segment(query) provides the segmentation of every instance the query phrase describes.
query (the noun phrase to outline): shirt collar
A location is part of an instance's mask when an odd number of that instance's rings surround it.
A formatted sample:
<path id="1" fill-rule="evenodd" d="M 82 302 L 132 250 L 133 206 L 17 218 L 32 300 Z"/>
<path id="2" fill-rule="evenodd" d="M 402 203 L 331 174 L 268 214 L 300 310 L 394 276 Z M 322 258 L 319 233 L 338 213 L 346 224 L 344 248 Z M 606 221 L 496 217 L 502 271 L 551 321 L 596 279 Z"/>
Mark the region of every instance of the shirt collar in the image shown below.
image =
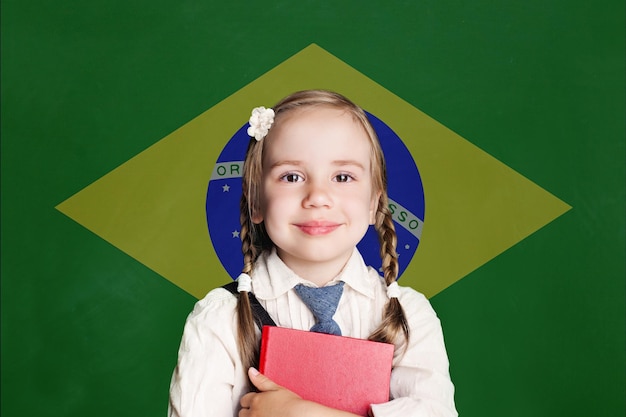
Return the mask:
<path id="1" fill-rule="evenodd" d="M 300 277 L 287 266 L 278 256 L 275 249 L 263 253 L 256 262 L 252 277 L 253 292 L 257 298 L 267 300 L 277 298 L 289 291 L 296 285 L 301 283 L 311 286 L 315 286 L 311 282 Z M 359 251 L 355 248 L 351 256 L 340 274 L 327 285 L 331 285 L 335 282 L 342 281 L 355 290 L 370 298 L 374 297 L 376 287 L 380 278 L 372 269 L 367 267 Z"/>

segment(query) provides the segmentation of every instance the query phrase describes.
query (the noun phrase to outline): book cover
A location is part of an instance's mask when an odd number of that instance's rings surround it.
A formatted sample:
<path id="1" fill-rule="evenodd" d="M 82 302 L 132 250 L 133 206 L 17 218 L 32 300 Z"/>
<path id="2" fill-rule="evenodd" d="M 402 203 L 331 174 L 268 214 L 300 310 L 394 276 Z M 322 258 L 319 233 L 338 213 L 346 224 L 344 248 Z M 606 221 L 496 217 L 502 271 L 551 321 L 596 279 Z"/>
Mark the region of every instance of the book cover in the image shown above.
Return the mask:
<path id="1" fill-rule="evenodd" d="M 259 371 L 280 385 L 294 392 L 303 398 L 331 407 L 367 417 L 370 405 L 389 401 L 389 387 L 394 349 L 394 345 L 353 338 L 271 326 L 264 326 L 262 336 Z"/>

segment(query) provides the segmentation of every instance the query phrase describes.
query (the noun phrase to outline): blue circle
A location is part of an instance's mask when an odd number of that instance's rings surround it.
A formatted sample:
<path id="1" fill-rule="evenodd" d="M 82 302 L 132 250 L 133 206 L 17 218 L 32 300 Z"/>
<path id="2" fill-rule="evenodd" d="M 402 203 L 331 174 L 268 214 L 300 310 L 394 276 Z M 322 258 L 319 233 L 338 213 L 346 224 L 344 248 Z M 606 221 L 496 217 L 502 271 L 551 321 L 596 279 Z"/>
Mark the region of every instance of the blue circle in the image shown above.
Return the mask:
<path id="1" fill-rule="evenodd" d="M 231 138 L 223 149 L 217 160 L 208 187 L 205 208 L 209 235 L 218 258 L 230 276 L 234 279 L 240 274 L 243 264 L 243 258 L 239 235 L 240 227 L 241 169 L 250 138 L 247 133 L 248 123 L 245 123 Z M 387 163 L 388 193 L 398 239 L 397 251 L 399 255 L 399 277 L 408 266 L 418 247 L 424 219 L 425 205 L 423 186 L 419 172 L 411 153 L 395 132 L 379 119 L 368 112 L 368 117 L 378 136 Z M 357 246 L 367 264 L 379 270 L 381 266 L 377 233 L 371 225 L 365 236 Z"/>

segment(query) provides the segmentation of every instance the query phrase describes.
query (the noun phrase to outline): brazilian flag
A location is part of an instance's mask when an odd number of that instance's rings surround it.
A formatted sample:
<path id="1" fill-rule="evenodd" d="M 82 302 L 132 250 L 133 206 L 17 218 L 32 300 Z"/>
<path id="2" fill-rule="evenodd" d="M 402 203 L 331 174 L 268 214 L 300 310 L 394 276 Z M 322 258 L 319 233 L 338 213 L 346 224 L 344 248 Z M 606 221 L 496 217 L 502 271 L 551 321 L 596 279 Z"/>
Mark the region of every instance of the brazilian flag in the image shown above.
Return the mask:
<path id="1" fill-rule="evenodd" d="M 169 384 L 184 321 L 196 301 L 210 289 L 231 279 L 239 261 L 236 205 L 241 157 L 239 141 L 252 106 L 270 106 L 282 96 L 302 88 L 329 88 L 343 93 L 365 108 L 377 125 L 390 166 L 390 196 L 400 242 L 401 282 L 427 294 L 442 321 L 460 416 L 619 416 L 625 414 L 625 249 L 625 9 L 623 2 L 430 2 L 237 2 L 231 4 L 208 1 L 51 2 L 7 0 L 1 5 L 1 200 L 2 416 L 165 416 Z"/>

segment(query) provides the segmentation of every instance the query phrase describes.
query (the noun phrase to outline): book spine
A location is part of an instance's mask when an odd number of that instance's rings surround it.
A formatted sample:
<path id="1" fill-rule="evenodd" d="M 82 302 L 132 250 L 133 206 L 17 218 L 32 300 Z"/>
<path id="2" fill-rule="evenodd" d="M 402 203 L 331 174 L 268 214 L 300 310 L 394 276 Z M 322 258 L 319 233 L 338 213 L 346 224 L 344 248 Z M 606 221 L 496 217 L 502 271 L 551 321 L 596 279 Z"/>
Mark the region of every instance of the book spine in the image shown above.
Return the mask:
<path id="1" fill-rule="evenodd" d="M 262 330 L 261 344 L 260 353 L 261 355 L 259 359 L 259 372 L 263 374 L 265 373 L 266 354 L 267 350 L 267 345 L 269 338 L 269 334 L 271 330 L 271 326 L 264 326 Z"/>

